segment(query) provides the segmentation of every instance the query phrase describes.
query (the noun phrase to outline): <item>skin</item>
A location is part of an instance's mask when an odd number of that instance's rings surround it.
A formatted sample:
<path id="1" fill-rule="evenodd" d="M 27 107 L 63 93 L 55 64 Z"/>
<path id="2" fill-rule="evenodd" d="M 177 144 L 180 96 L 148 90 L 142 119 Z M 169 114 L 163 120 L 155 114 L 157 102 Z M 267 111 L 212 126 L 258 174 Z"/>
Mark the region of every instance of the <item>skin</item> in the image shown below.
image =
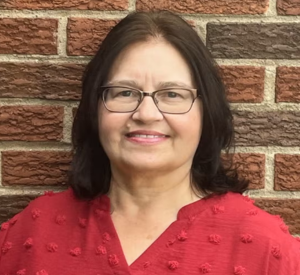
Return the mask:
<path id="1" fill-rule="evenodd" d="M 128 264 L 132 263 L 175 220 L 180 208 L 199 199 L 200 196 L 193 191 L 190 181 L 190 170 L 193 158 L 201 136 L 203 114 L 201 100 L 196 99 L 189 113 L 177 115 L 161 113 L 155 105 L 151 97 L 145 97 L 138 109 L 131 113 L 115 113 L 107 111 L 100 99 L 99 104 L 99 139 L 110 160 L 112 173 L 111 188 L 109 194 L 112 210 L 112 219 L 118 234 Z M 167 42 L 161 39 L 153 39 L 149 41 L 137 43 L 130 46 L 119 55 L 112 66 L 108 81 L 108 85 L 117 85 L 125 81 L 136 82 L 127 86 L 150 92 L 161 88 L 163 83 L 170 82 L 180 82 L 180 85 L 189 88 L 195 88 L 191 72 L 188 65 L 179 52 Z M 150 145 L 131 142 L 126 136 L 126 133 L 136 130 L 149 130 L 156 131 L 168 136 L 164 141 Z"/>

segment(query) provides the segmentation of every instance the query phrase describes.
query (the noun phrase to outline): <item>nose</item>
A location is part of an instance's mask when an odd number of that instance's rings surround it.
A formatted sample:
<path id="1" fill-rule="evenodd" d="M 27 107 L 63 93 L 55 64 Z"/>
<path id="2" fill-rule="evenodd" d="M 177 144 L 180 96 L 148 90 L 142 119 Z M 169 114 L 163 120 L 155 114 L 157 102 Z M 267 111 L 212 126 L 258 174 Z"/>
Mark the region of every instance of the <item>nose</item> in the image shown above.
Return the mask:
<path id="1" fill-rule="evenodd" d="M 154 121 L 158 121 L 163 119 L 163 115 L 158 109 L 154 102 L 154 98 L 153 98 L 150 96 L 144 96 L 144 97 L 138 108 L 133 114 L 132 118 L 135 120 L 138 120 L 145 123 L 150 123 Z"/>

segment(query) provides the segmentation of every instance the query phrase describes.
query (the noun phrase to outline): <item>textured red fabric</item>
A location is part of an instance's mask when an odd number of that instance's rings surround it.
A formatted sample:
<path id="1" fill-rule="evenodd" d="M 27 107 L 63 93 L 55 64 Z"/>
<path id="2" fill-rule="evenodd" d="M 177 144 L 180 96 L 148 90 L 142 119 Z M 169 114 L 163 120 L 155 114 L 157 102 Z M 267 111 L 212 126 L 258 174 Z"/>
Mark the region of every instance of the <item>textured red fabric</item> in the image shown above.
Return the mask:
<path id="1" fill-rule="evenodd" d="M 128 266 L 121 248 L 119 240 L 110 216 L 110 202 L 107 196 L 85 201 L 76 199 L 72 189 L 55 194 L 50 192 L 32 201 L 26 209 L 1 226 L 0 235 L 0 275 L 106 275 L 110 274 L 121 275 L 173 274 L 190 275 L 196 274 L 221 275 L 300 275 L 300 242 L 290 235 L 287 227 L 279 217 L 271 215 L 253 205 L 251 200 L 239 194 L 231 193 L 209 197 L 185 206 L 179 211 L 177 219 L 135 262 Z"/>

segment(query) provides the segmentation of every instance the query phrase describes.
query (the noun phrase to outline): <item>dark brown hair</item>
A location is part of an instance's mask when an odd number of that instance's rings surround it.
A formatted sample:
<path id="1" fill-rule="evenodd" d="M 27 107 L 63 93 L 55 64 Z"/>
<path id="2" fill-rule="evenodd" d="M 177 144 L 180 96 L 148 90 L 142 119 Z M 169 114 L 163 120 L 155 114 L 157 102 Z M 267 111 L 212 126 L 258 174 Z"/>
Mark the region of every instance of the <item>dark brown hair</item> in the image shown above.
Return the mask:
<path id="1" fill-rule="evenodd" d="M 69 184 L 74 190 L 77 196 L 83 198 L 92 198 L 98 195 L 107 193 L 110 186 L 111 173 L 109 160 L 99 141 L 98 112 L 99 89 L 106 81 L 111 68 L 116 58 L 125 48 L 134 43 L 156 38 L 162 38 L 178 49 L 189 65 L 199 94 L 203 103 L 203 127 L 201 139 L 195 154 L 191 170 L 191 177 L 196 189 L 209 193 L 223 193 L 230 191 L 242 193 L 248 187 L 248 181 L 239 180 L 236 171 L 229 165 L 224 166 L 221 160 L 221 150 L 228 151 L 232 146 L 234 132 L 231 112 L 225 96 L 225 90 L 216 65 L 197 33 L 188 23 L 178 16 L 168 11 L 158 11 L 156 12 L 133 12 L 120 21 L 108 34 L 96 54 L 87 66 L 83 80 L 82 97 L 74 121 L 72 132 L 72 139 L 74 152 L 69 180 Z"/>

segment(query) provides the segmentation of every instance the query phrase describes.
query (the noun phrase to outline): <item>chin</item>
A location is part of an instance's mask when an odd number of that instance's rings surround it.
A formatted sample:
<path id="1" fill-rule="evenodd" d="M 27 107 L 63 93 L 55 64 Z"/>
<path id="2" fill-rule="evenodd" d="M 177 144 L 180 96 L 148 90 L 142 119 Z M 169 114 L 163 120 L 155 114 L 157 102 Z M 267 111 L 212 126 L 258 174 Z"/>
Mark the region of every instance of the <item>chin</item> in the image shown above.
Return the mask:
<path id="1" fill-rule="evenodd" d="M 166 168 L 169 166 L 171 166 L 171 163 L 168 164 L 168 163 L 160 161 L 159 162 L 156 160 L 146 160 L 146 162 L 144 158 L 144 160 L 139 159 L 141 160 L 137 160 L 130 162 L 126 161 L 124 164 L 125 164 L 126 169 L 130 169 L 130 172 L 135 171 L 144 172 L 153 171 L 151 172 L 161 170 L 162 168 Z"/>

